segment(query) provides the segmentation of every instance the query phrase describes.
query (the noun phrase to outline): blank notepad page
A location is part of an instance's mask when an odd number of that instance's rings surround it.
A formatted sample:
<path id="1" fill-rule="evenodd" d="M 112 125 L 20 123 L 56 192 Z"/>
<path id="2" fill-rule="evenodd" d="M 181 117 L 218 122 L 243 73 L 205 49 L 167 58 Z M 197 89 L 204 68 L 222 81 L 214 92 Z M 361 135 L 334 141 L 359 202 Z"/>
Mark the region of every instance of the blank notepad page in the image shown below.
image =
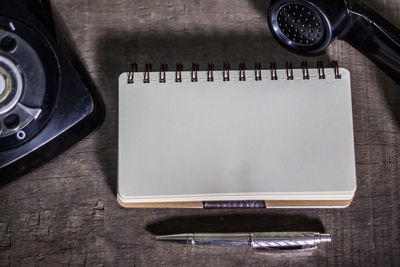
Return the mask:
<path id="1" fill-rule="evenodd" d="M 350 79 L 349 71 L 341 68 L 341 79 L 333 79 L 333 69 L 326 69 L 326 79 L 318 79 L 316 70 L 310 70 L 310 80 L 303 80 L 299 70 L 295 70 L 294 81 L 281 78 L 275 81 L 268 79 L 269 71 L 263 69 L 261 82 L 251 78 L 254 72 L 246 71 L 247 81 L 239 81 L 237 72 L 231 71 L 230 81 L 223 81 L 216 72 L 214 82 L 207 82 L 206 73 L 199 73 L 198 82 L 191 82 L 191 72 L 182 72 L 182 82 L 175 82 L 175 72 L 166 72 L 166 83 L 160 83 L 158 73 L 150 73 L 150 83 L 143 83 L 143 73 L 135 73 L 134 83 L 127 83 L 128 73 L 120 75 L 119 100 L 118 194 L 125 200 L 153 201 L 217 200 L 279 198 L 287 199 L 347 197 L 354 193 L 356 185 Z M 285 71 L 278 70 L 278 77 L 286 77 Z"/>

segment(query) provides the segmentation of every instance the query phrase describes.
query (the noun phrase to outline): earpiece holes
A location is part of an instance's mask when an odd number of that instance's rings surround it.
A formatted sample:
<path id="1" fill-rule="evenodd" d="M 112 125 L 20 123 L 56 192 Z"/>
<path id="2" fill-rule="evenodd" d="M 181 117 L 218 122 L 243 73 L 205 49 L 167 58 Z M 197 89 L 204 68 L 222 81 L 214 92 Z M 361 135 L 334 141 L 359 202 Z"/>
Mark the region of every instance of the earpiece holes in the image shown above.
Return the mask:
<path id="1" fill-rule="evenodd" d="M 281 7 L 277 15 L 277 25 L 281 33 L 288 39 L 294 43 L 312 45 L 314 45 L 321 41 L 324 35 L 323 32 L 324 31 L 322 18 L 320 16 L 314 9 L 305 5 L 301 5 L 297 4 L 287 4 Z"/>

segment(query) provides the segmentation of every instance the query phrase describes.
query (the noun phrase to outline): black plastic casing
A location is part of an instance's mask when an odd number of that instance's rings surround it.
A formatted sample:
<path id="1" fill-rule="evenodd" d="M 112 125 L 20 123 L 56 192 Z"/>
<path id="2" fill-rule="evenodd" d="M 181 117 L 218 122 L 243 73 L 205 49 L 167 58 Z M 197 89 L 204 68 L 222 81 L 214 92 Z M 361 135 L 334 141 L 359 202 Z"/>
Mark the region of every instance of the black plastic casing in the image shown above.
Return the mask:
<path id="1" fill-rule="evenodd" d="M 367 57 L 373 62 L 395 81 L 400 85 L 400 30 L 373 10 L 366 6 L 363 1 L 353 1 L 349 8 L 348 13 L 350 18 L 350 22 L 340 35 L 339 39 L 344 40 L 355 48 Z"/>
<path id="2" fill-rule="evenodd" d="M 268 15 L 268 23 L 273 36 L 277 41 L 292 52 L 302 55 L 311 56 L 323 53 L 330 43 L 336 38 L 347 42 L 367 57 L 379 67 L 395 81 L 400 84 L 400 30 L 371 9 L 366 6 L 365 1 L 337 0 L 272 0 Z M 280 33 L 277 23 L 277 16 L 281 7 L 289 3 L 309 6 L 324 20 L 325 28 L 325 39 L 318 44 L 310 45 L 300 45 L 288 42 Z"/>
<path id="3" fill-rule="evenodd" d="M 93 86 L 85 71 L 79 65 L 80 74 L 58 47 L 51 33 L 54 29 L 52 24 L 45 25 L 35 18 L 29 10 L 18 1 L 0 0 L 0 20 L 7 20 L 21 26 L 20 28 L 36 33 L 38 38 L 48 46 L 49 57 L 54 57 L 56 64 L 46 67 L 54 70 L 52 79 L 57 80 L 55 88 L 47 88 L 49 94 L 54 96 L 53 102 L 46 106 L 51 108 L 48 112 L 41 129 L 31 138 L 22 144 L 5 150 L 0 147 L 0 186 L 5 184 L 29 172 L 63 152 L 88 135 L 103 123 L 105 116 L 105 110 L 103 102 L 99 94 Z M 16 27 L 15 34 L 19 35 L 19 27 Z M 40 56 L 45 51 L 37 51 Z M 49 63 L 43 61 L 44 65 Z M 85 79 L 86 86 L 82 80 Z M 38 120 L 43 119 L 39 116 Z M 46 15 L 51 14 L 49 11 Z"/>
<path id="4" fill-rule="evenodd" d="M 293 0 L 272 0 L 270 6 L 268 13 L 268 23 L 274 38 L 285 47 L 293 52 L 305 55 L 317 55 L 323 53 L 329 45 L 343 30 L 349 22 L 350 19 L 347 13 L 347 8 L 343 0 L 332 0 L 328 1 L 314 0 L 303 0 L 299 1 Z M 277 23 L 277 18 L 280 8 L 287 3 L 297 3 L 300 5 L 305 5 L 312 8 L 323 21 L 325 25 L 325 35 L 323 40 L 316 45 L 297 45 L 293 43 L 291 44 L 286 41 L 282 36 L 279 36 L 278 31 L 273 29 L 278 28 Z"/>

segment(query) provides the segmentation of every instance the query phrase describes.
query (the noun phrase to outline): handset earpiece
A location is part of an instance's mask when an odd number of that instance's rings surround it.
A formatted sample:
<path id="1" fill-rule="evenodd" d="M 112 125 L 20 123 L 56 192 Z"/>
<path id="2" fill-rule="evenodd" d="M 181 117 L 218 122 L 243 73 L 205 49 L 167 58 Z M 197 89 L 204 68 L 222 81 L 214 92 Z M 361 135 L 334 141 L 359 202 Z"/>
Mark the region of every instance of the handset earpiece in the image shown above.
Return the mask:
<path id="1" fill-rule="evenodd" d="M 322 53 L 336 37 L 347 42 L 361 52 L 377 65 L 396 81 L 400 84 L 400 31 L 395 27 L 376 13 L 362 5 L 358 5 L 354 2 L 350 6 L 343 0 L 272 0 L 268 14 L 268 22 L 272 33 L 275 39 L 279 41 L 283 46 L 296 53 L 304 55 L 314 55 Z"/>

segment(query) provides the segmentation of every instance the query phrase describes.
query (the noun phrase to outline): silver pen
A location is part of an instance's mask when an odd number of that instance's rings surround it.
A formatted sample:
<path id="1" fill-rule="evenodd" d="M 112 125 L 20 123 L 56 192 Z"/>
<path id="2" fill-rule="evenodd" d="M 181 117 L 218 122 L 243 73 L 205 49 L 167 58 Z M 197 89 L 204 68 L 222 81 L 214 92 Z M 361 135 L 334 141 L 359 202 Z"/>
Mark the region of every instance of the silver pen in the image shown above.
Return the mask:
<path id="1" fill-rule="evenodd" d="M 331 241 L 330 235 L 326 234 L 310 232 L 254 232 L 250 233 L 190 233 L 170 235 L 156 236 L 156 240 L 161 241 L 173 242 L 189 244 L 210 245 L 242 246 L 250 246 L 257 249 L 299 249 L 303 250 L 316 248 L 318 244 Z"/>

